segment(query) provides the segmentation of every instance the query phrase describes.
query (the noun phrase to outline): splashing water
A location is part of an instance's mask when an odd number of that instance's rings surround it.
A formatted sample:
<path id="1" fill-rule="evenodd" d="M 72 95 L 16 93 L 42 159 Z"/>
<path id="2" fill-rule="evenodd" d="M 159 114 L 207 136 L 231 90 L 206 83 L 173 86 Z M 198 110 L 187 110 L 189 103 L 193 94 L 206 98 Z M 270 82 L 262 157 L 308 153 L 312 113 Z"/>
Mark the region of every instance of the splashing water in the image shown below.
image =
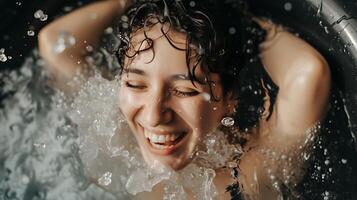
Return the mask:
<path id="1" fill-rule="evenodd" d="M 72 46 L 76 43 L 76 41 L 75 37 L 69 34 L 68 32 L 63 31 L 59 33 L 59 37 L 58 37 L 56 42 L 53 48 L 53 52 L 57 54 L 61 53 L 66 49 Z"/>
<path id="2" fill-rule="evenodd" d="M 242 155 L 243 151 L 240 146 L 230 144 L 223 133 L 219 131 L 215 131 L 207 135 L 202 142 L 206 148 L 195 151 L 192 162 L 183 170 L 176 172 L 164 167 L 157 162 L 152 166 L 147 166 L 141 155 L 138 145 L 123 117 L 119 113 L 118 98 L 120 87 L 117 78 L 111 81 L 103 78 L 97 71 L 93 77 L 86 79 L 77 76 L 73 82 L 81 87 L 74 95 L 68 95 L 50 88 L 47 83 L 47 76 L 41 60 L 29 58 L 20 70 L 2 74 L 0 79 L 7 83 L 1 92 L 10 96 L 1 102 L 0 120 L 0 156 L 2 160 L 0 167 L 0 196 L 9 199 L 91 199 L 127 199 L 136 198 L 142 195 L 147 199 L 167 199 L 174 200 L 187 199 L 190 193 L 194 194 L 194 199 L 218 199 L 218 192 L 213 180 L 217 176 L 215 170 L 224 167 L 233 168 L 238 166 L 233 157 Z M 277 191 L 281 191 L 281 185 L 276 180 L 278 176 L 282 177 L 285 185 L 293 188 L 296 178 L 292 175 L 301 171 L 291 170 L 291 166 L 298 162 L 312 159 L 308 151 L 298 151 L 291 154 L 285 153 L 276 153 L 274 149 L 262 148 L 262 155 L 268 155 L 264 163 L 272 185 Z M 326 159 L 322 165 L 316 166 L 316 170 L 322 170 L 319 178 L 324 179 L 335 170 L 331 166 L 332 160 Z M 312 137 L 307 137 L 301 148 L 310 150 L 311 144 L 316 140 Z M 352 160 L 343 157 L 338 161 L 343 165 L 348 165 Z M 228 118 L 222 123 L 228 126 L 233 125 L 234 121 Z M 203 94 L 203 99 L 210 100 L 209 94 Z M 272 168 L 278 163 L 281 168 Z M 5 50 L 0 50 L 0 54 L 4 54 Z M 326 151 L 326 158 L 330 151 Z M 300 159 L 294 161 L 295 156 Z M 154 193 L 158 195 L 151 198 Z M 294 155 L 299 152 L 299 156 Z"/>
<path id="3" fill-rule="evenodd" d="M 4 108 L 0 112 L 1 119 L 0 128 L 2 129 L 0 150 L 3 163 L 0 167 L 0 195 L 5 198 L 34 199 L 129 199 L 149 191 L 155 191 L 158 187 L 163 189 L 159 195 L 161 199 L 187 199 L 187 190 L 191 191 L 196 199 L 217 199 L 217 191 L 212 181 L 216 175 L 213 169 L 226 166 L 233 154 L 237 151 L 235 146 L 229 145 L 222 132 L 216 132 L 211 134 L 203 141 L 206 145 L 206 150 L 197 152 L 194 160 L 183 171 L 177 172 L 164 167 L 157 162 L 152 166 L 148 166 L 143 159 L 135 139 L 125 121 L 119 112 L 118 103 L 118 93 L 120 88 L 117 80 L 108 81 L 98 74 L 88 79 L 77 77 L 72 81 L 81 86 L 74 95 L 67 95 L 48 86 L 46 72 L 42 70 L 43 61 L 29 57 L 21 70 L 2 75 L 1 79 L 7 83 L 2 92 L 12 95 L 1 102 Z"/>

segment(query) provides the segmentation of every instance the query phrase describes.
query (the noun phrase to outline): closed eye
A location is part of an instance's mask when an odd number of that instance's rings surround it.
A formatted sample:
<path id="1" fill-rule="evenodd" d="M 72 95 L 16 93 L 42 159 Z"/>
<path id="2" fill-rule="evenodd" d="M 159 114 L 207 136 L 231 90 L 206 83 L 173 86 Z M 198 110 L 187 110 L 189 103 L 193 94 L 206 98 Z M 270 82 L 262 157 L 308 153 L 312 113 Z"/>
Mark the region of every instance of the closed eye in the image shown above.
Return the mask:
<path id="1" fill-rule="evenodd" d="M 127 82 L 125 82 L 125 86 L 130 88 L 139 89 L 145 89 L 146 87 L 146 86 L 138 84 L 131 83 Z"/>
<path id="2" fill-rule="evenodd" d="M 199 94 L 199 92 L 194 90 L 192 91 L 182 91 L 175 89 L 174 89 L 171 91 L 173 95 L 180 97 L 188 97 L 195 96 Z"/>

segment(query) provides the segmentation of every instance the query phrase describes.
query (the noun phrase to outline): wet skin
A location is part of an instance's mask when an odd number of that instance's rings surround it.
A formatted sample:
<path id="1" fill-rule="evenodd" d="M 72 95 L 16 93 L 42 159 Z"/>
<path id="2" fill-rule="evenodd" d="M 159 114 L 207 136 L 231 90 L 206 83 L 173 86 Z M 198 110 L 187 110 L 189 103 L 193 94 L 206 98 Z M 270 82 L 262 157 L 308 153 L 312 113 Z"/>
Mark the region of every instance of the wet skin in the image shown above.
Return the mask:
<path id="1" fill-rule="evenodd" d="M 207 100 L 207 94 L 211 95 L 209 85 L 196 82 L 194 86 L 189 78 L 188 80 L 188 70 L 186 64 L 185 51 L 180 51 L 171 46 L 160 30 L 161 25 L 156 25 L 146 33 L 154 40 L 154 47 L 155 55 L 153 59 L 153 50 L 142 52 L 130 63 L 126 58 L 126 69 L 121 78 L 120 103 L 121 110 L 125 117 L 137 140 L 146 163 L 151 164 L 156 160 L 175 170 L 181 169 L 189 163 L 196 148 L 205 135 L 218 127 L 222 118 L 226 114 L 228 102 L 224 96 L 222 99 L 222 88 L 218 74 L 210 74 L 210 79 L 214 82 L 213 95 L 221 101 Z M 169 35 L 173 40 L 176 46 L 181 48 L 185 48 L 186 38 L 184 34 L 175 32 L 169 32 Z M 144 36 L 142 32 L 137 32 L 133 38 L 133 42 L 141 42 Z M 199 67 L 195 72 L 199 80 L 204 80 L 204 74 Z M 161 136 L 165 136 L 165 141 L 158 139 Z M 140 45 L 134 45 L 138 49 Z"/>

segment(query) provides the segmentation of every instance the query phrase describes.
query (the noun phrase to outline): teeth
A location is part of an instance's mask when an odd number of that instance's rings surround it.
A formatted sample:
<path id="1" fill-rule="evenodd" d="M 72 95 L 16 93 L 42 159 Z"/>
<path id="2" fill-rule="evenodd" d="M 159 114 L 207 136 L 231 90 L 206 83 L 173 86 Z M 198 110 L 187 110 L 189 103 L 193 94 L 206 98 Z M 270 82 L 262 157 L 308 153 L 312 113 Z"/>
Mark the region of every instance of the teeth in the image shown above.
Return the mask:
<path id="1" fill-rule="evenodd" d="M 145 132 L 145 137 L 149 139 L 153 143 L 163 143 L 175 141 L 182 133 L 180 134 L 175 134 L 159 135 L 147 132 Z"/>
<path id="2" fill-rule="evenodd" d="M 165 139 L 166 137 L 164 135 L 160 135 L 158 138 L 158 142 L 161 143 L 165 143 L 166 140 Z"/>
<path id="3" fill-rule="evenodd" d="M 169 140 L 172 141 L 176 140 L 178 137 L 179 136 L 173 135 L 169 135 Z"/>
<path id="4" fill-rule="evenodd" d="M 151 143 L 155 148 L 160 149 L 168 149 L 173 147 L 173 145 L 161 145 L 153 143 Z"/>

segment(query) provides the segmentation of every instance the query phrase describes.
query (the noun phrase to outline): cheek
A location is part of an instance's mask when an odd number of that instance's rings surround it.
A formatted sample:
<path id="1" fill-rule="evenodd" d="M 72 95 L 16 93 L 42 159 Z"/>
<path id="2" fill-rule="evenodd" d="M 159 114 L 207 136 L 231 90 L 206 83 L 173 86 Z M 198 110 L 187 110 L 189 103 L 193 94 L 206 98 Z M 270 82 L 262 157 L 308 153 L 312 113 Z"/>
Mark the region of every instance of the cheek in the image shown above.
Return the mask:
<path id="1" fill-rule="evenodd" d="M 131 119 L 135 113 L 136 113 L 140 106 L 140 99 L 143 99 L 141 98 L 140 98 L 136 95 L 125 89 L 121 89 L 119 93 L 119 105 L 120 109 L 124 115 L 127 119 Z"/>
<path id="2" fill-rule="evenodd" d="M 220 121 L 223 115 L 223 105 L 219 104 L 215 102 L 209 102 L 202 100 L 198 101 L 193 101 L 182 103 L 181 106 L 183 111 L 181 112 L 183 120 L 188 124 L 189 124 L 192 129 L 197 132 L 202 133 L 207 133 L 212 130 L 218 127 Z"/>

